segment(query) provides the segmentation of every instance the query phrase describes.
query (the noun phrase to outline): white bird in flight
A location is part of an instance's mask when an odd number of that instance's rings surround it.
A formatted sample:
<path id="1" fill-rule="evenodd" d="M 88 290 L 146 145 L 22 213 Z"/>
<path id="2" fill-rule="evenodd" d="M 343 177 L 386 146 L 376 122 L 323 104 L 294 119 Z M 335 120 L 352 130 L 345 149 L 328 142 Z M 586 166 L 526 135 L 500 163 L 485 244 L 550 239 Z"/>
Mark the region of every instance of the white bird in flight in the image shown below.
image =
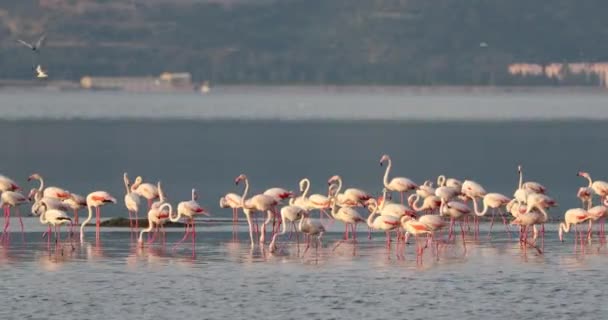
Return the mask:
<path id="1" fill-rule="evenodd" d="M 43 34 L 34 45 L 32 42 L 32 44 L 27 42 L 20 39 L 17 40 L 17 41 L 25 46 L 26 46 L 33 50 L 31 51 L 38 52 L 39 52 L 44 43 L 46 38 L 46 34 Z"/>
<path id="2" fill-rule="evenodd" d="M 35 70 L 37 74 L 37 78 L 47 78 L 48 76 L 48 74 L 43 70 L 42 69 L 41 65 L 37 65 L 37 66 Z"/>

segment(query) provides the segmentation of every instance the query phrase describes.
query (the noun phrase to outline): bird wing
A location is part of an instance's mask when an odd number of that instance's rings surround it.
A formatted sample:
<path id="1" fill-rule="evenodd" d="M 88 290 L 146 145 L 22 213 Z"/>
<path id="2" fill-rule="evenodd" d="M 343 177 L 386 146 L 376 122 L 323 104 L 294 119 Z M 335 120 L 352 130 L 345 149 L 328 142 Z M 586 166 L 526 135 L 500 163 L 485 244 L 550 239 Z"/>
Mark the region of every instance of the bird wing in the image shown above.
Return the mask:
<path id="1" fill-rule="evenodd" d="M 40 49 L 42 45 L 44 45 L 46 38 L 46 34 L 43 34 L 39 39 L 36 44 L 36 48 Z"/>
<path id="2" fill-rule="evenodd" d="M 30 47 L 28 48 L 32 48 L 34 47 L 30 44 L 22 40 L 18 39 L 17 41 L 25 46 Z"/>

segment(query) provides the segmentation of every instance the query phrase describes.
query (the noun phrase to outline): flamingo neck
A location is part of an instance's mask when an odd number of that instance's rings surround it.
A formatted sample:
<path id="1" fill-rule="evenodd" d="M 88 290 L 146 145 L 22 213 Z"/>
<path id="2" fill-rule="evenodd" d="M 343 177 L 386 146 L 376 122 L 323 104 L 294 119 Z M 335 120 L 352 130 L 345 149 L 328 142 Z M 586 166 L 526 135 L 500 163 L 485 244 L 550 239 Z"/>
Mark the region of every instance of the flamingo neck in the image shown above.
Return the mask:
<path id="1" fill-rule="evenodd" d="M 128 179 L 125 179 L 124 183 L 126 190 L 126 194 L 130 194 L 131 192 L 131 191 L 128 185 L 129 182 Z"/>
<path id="2" fill-rule="evenodd" d="M 333 193 L 337 196 L 340 192 L 342 188 L 342 181 L 341 177 L 338 177 L 338 186 L 335 192 Z"/>
<path id="3" fill-rule="evenodd" d="M 392 166 L 392 162 L 390 158 L 388 158 L 387 161 L 388 162 L 383 179 L 383 183 L 386 188 L 388 188 L 388 176 Z"/>
<path id="4" fill-rule="evenodd" d="M 439 177 L 438 175 L 437 181 L 438 187 L 445 186 L 446 181 L 446 177 L 444 175 L 440 175 Z"/>
<path id="5" fill-rule="evenodd" d="M 299 231 L 302 232 L 303 224 L 304 220 L 309 218 L 305 217 L 307 216 L 302 216 L 302 218 L 301 218 L 299 223 L 298 226 Z"/>
<path id="6" fill-rule="evenodd" d="M 303 183 L 307 186 L 304 189 L 304 190 L 301 195 L 302 198 L 306 198 L 308 194 L 310 187 L 310 180 L 307 178 L 306 178 L 302 180 L 302 184 Z"/>
<path id="7" fill-rule="evenodd" d="M 478 211 L 478 205 L 476 200 L 474 197 L 470 199 L 473 203 L 474 211 L 477 216 L 485 216 L 489 208 L 489 207 L 486 202 L 487 201 L 483 201 L 483 209 L 480 213 L 480 211 Z"/>
<path id="8" fill-rule="evenodd" d="M 92 218 L 92 206 L 88 205 L 87 204 L 88 210 L 88 215 L 87 219 L 85 219 L 81 225 L 80 230 L 80 239 L 82 243 L 84 239 L 84 229 L 86 225 Z"/>
<path id="9" fill-rule="evenodd" d="M 517 171 L 519 171 L 519 180 L 518 189 L 521 189 L 523 184 L 523 174 L 521 169 Z"/>
<path id="10" fill-rule="evenodd" d="M 246 197 L 249 190 L 249 185 L 248 178 L 245 178 L 245 188 L 243 193 L 241 197 L 241 207 L 245 209 L 246 207 L 245 208 Z"/>
<path id="11" fill-rule="evenodd" d="M 591 175 L 586 174 L 588 175 L 585 175 L 585 177 L 588 181 L 589 182 L 588 187 L 589 188 L 593 187 L 592 186 L 592 180 L 590 176 Z"/>
<path id="12" fill-rule="evenodd" d="M 374 216 L 378 213 L 378 208 L 377 204 L 372 203 L 372 204 L 368 205 L 373 208 L 366 221 L 368 226 L 368 227 L 373 228 L 373 220 Z"/>
<path id="13" fill-rule="evenodd" d="M 40 192 L 42 192 L 44 189 L 44 179 L 40 175 L 37 179 L 40 183 L 38 190 Z"/>
<path id="14" fill-rule="evenodd" d="M 154 224 L 150 216 L 150 213 L 148 213 L 148 228 L 146 229 L 142 229 L 140 232 L 138 240 L 138 243 L 143 244 L 143 234 L 152 231 L 153 227 L 153 223 Z"/>
<path id="15" fill-rule="evenodd" d="M 416 211 L 420 211 L 422 210 L 422 206 L 418 206 L 418 203 L 421 198 L 420 196 L 416 194 L 412 194 L 411 199 L 412 200 L 410 206 Z"/>
<path id="16" fill-rule="evenodd" d="M 197 197 L 196 190 L 194 189 L 192 189 L 191 197 L 192 201 L 196 201 Z"/>
<path id="17" fill-rule="evenodd" d="M 169 212 L 169 218 L 171 222 L 178 222 L 182 215 L 180 210 L 177 210 L 177 215 L 174 219 L 173 214 L 173 208 L 171 204 L 169 203 L 163 203 L 158 209 L 159 212 L 162 212 L 164 208 L 167 208 L 168 206 Z"/>

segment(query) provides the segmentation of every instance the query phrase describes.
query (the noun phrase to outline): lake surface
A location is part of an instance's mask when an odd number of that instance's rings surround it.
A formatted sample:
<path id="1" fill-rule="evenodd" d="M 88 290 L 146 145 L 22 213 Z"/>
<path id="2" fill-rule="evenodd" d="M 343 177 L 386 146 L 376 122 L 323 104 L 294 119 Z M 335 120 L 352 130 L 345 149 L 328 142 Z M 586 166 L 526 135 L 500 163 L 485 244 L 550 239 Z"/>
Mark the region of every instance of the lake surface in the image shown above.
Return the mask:
<path id="1" fill-rule="evenodd" d="M 200 222 L 197 257 L 192 260 L 187 246 L 173 253 L 171 246 L 181 235 L 181 229 L 169 232 L 167 247 L 137 248 L 123 229 L 103 229 L 101 244 L 96 244 L 90 229 L 85 242 L 62 254 L 48 250 L 40 235 L 44 228 L 33 218 L 26 218 L 26 244 L 22 246 L 16 221 L 12 223 L 11 247 L 0 247 L 1 319 L 79 319 L 126 318 L 132 319 L 173 318 L 335 319 L 352 318 L 386 319 L 393 316 L 411 319 L 552 318 L 598 318 L 605 313 L 607 247 L 594 244 L 584 253 L 573 251 L 571 234 L 564 244 L 557 242 L 556 224 L 548 225 L 544 255 L 529 249 L 524 255 L 515 240 L 507 238 L 500 224 L 495 226 L 493 240 L 468 241 L 465 255 L 460 244 L 448 246 L 437 262 L 427 251 L 422 265 L 416 264 L 412 245 L 408 246 L 405 259 L 397 259 L 394 249 L 387 253 L 380 232 L 369 242 L 362 231 L 359 244 L 344 244 L 333 250 L 342 227 L 337 222 L 326 236 L 317 256 L 313 251 L 301 258 L 291 241 L 282 253 L 271 254 L 249 246 L 245 226 L 240 226 L 239 242 L 232 241 L 232 226 L 217 219 L 229 217 L 232 212 L 218 208 L 218 199 L 223 193 L 243 191 L 232 182 L 239 173 L 247 173 L 254 193 L 277 185 L 294 191 L 303 176 L 312 179 L 312 192 L 325 193 L 327 178 L 338 173 L 347 185 L 379 193 L 384 169 L 378 166 L 379 157 L 386 152 L 393 158 L 393 175 L 406 176 L 420 183 L 441 174 L 480 182 L 488 191 L 512 195 L 517 183 L 517 164 L 523 164 L 525 179 L 543 183 L 560 205 L 549 213 L 555 219 L 561 218 L 566 209 L 580 205 L 575 193 L 587 181 L 575 175 L 582 169 L 597 179 L 608 180 L 604 165 L 607 154 L 608 94 L 598 93 L 521 92 L 517 93 L 457 92 L 401 92 L 397 90 L 323 90 L 283 88 L 243 89 L 219 89 L 208 95 L 141 95 L 108 93 L 0 92 L 0 172 L 15 179 L 25 190 L 38 185 L 26 182 L 29 173 L 40 172 L 47 182 L 84 195 L 95 190 L 106 190 L 123 200 L 122 172 L 154 182 L 161 180 L 172 203 L 189 199 L 191 187 L 199 189 L 200 202 L 214 217 Z M 121 203 L 101 209 L 104 217 L 127 216 Z"/>

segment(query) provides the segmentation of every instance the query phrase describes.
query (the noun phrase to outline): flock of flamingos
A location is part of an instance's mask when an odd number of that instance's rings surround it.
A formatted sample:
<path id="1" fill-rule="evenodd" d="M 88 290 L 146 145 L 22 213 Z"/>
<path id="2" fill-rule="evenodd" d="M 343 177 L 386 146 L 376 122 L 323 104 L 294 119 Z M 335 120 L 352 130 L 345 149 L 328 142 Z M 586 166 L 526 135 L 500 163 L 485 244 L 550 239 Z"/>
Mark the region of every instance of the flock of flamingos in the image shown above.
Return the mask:
<path id="1" fill-rule="evenodd" d="M 398 246 L 404 245 L 410 236 L 416 237 L 416 257 L 421 259 L 425 248 L 430 245 L 438 251 L 440 243 L 455 243 L 459 232 L 462 239 L 462 245 L 466 251 L 465 232 L 472 232 L 476 240 L 479 236 L 479 217 L 490 215 L 490 232 L 496 216 L 500 216 L 507 232 L 511 238 L 510 226 L 518 225 L 520 248 L 532 247 L 542 254 L 541 246 L 536 245 L 538 236 L 544 237 L 544 225 L 549 218 L 546 210 L 557 205 L 540 182 L 523 182 L 522 167 L 518 166 L 519 182 L 512 198 L 499 193 L 488 193 L 479 183 L 469 180 L 461 181 L 441 175 L 437 178 L 436 187 L 430 180 L 420 185 L 405 177 L 388 178 L 392 167 L 391 157 L 382 155 L 380 165 L 386 165 L 383 180 L 382 196 L 376 198 L 369 193 L 357 188 L 343 188 L 343 179 L 337 175 L 329 178 L 327 194 L 309 194 L 311 184 L 309 179 L 302 179 L 299 185 L 301 194 L 297 195 L 283 188 L 270 188 L 263 193 L 251 196 L 249 192 L 249 180 L 243 173 L 234 179 L 236 184 L 245 184 L 242 194 L 229 193 L 220 198 L 220 207 L 233 209 L 233 223 L 238 223 L 238 209 L 242 210 L 249 227 L 249 236 L 252 247 L 258 242 L 263 249 L 266 245 L 267 226 L 272 225 L 268 248 L 272 252 L 280 250 L 279 241 L 291 228 L 290 234 L 299 244 L 299 234 L 306 237 L 306 253 L 314 237 L 317 249 L 328 226 L 338 220 L 345 225 L 343 241 L 357 241 L 357 225 L 364 222 L 370 230 L 385 231 L 386 246 L 390 248 L 394 232 Z M 19 206 L 31 202 L 31 211 L 48 229 L 45 235 L 50 249 L 53 226 L 56 246 L 61 243 L 60 226 L 70 225 L 69 239 L 73 239 L 73 226 L 79 225 L 78 211 L 87 207 L 88 215 L 80 226 L 80 240 L 84 242 L 85 228 L 92 219 L 94 207 L 96 218 L 96 240 L 100 237 L 100 208 L 107 204 L 116 204 L 116 198 L 104 191 L 95 191 L 84 197 L 55 186 L 45 186 L 43 177 L 36 173 L 27 179 L 39 181 L 39 187 L 31 189 L 28 196 L 23 195 L 18 184 L 6 176 L 0 175 L 1 204 L 4 209 L 5 224 L 0 240 L 4 244 L 8 244 L 11 209 L 15 209 L 23 232 Z M 160 182 L 156 184 L 145 183 L 139 175 L 132 184 L 128 176 L 124 173 L 125 196 L 124 203 L 129 214 L 131 231 L 140 246 L 155 242 L 157 237 L 164 243 L 164 224 L 168 221 L 176 222 L 185 219 L 185 234 L 178 244 L 190 239 L 194 255 L 196 237 L 195 216 L 209 214 L 197 202 L 196 189 L 192 190 L 191 199 L 178 203 L 175 209 L 167 199 Z M 563 242 L 563 233 L 575 229 L 575 248 L 580 239 L 581 248 L 593 238 L 593 222 L 598 221 L 597 235 L 600 242 L 605 243 L 604 221 L 608 208 L 608 182 L 592 180 L 588 173 L 579 171 L 578 175 L 588 180 L 588 185 L 579 189 L 577 195 L 583 206 L 567 210 L 559 227 L 559 238 Z M 138 215 L 141 208 L 141 198 L 146 198 L 148 227 L 140 231 Z M 602 203 L 593 207 L 593 199 L 596 194 Z M 258 214 L 264 218 L 260 230 L 256 218 Z M 319 211 L 319 219 L 310 218 L 313 211 Z M 588 220 L 587 230 L 576 226 Z M 398 201 L 392 202 L 392 193 L 398 193 Z M 367 218 L 360 214 L 362 210 L 369 211 Z M 511 222 L 507 221 L 508 214 L 512 216 Z M 527 239 L 532 231 L 532 239 Z M 447 235 L 441 235 L 443 229 Z"/>

